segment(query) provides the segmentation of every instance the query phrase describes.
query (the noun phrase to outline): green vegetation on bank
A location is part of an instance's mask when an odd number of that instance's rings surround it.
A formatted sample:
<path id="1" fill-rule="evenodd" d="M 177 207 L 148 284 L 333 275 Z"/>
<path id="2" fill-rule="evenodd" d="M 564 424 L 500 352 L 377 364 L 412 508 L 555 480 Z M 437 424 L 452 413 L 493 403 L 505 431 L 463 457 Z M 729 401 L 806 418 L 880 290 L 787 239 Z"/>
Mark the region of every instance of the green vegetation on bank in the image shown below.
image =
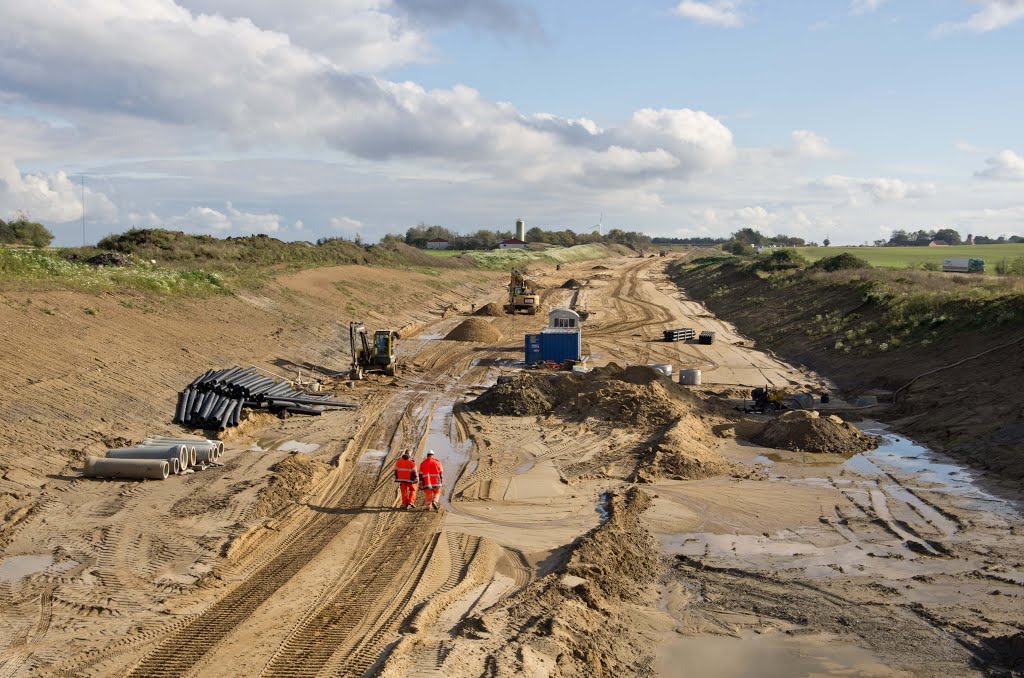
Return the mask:
<path id="1" fill-rule="evenodd" d="M 200 270 L 175 270 L 149 264 L 134 264 L 126 266 L 98 266 L 67 260 L 59 252 L 35 249 L 22 249 L 0 248 L 0 285 L 3 289 L 32 291 L 57 289 L 90 292 L 129 290 L 163 295 L 184 296 L 201 296 L 225 292 L 225 282 L 220 275 Z"/>
<path id="2" fill-rule="evenodd" d="M 983 275 L 950 275 L 939 272 L 872 267 L 849 252 L 834 253 L 805 268 L 792 265 L 805 258 L 795 250 L 777 250 L 770 254 L 752 258 L 733 257 L 715 262 L 706 257 L 704 264 L 675 262 L 669 272 L 684 287 L 701 291 L 696 298 L 761 305 L 784 297 L 787 305 L 807 315 L 809 319 L 802 327 L 762 325 L 759 339 L 776 340 L 796 331 L 823 342 L 828 351 L 865 356 L 913 347 L 927 350 L 955 332 L 970 330 L 996 330 L 1024 326 L 1024 279 Z"/>

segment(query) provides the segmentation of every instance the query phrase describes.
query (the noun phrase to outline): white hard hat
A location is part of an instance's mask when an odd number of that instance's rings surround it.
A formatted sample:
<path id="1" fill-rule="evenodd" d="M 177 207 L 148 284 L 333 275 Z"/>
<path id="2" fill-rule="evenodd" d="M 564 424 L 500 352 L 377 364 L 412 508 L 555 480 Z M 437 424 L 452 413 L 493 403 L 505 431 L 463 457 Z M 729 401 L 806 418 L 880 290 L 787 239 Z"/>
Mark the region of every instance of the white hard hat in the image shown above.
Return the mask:
<path id="1" fill-rule="evenodd" d="M 427 455 L 428 456 L 432 456 L 435 454 L 433 450 L 428 450 Z"/>

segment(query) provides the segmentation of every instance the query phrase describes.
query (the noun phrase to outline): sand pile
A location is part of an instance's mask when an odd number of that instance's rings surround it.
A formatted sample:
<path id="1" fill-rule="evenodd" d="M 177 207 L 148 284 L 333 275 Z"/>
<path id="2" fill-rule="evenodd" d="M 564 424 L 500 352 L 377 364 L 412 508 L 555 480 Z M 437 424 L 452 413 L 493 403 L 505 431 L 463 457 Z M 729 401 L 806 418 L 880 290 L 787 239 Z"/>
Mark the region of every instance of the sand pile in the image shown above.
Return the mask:
<path id="1" fill-rule="evenodd" d="M 474 316 L 493 317 L 500 317 L 505 314 L 504 307 L 500 304 L 495 302 L 491 302 L 474 311 Z"/>
<path id="2" fill-rule="evenodd" d="M 667 430 L 660 440 L 654 445 L 638 467 L 636 479 L 642 482 L 651 482 L 658 478 L 668 478 L 676 480 L 693 480 L 712 477 L 733 471 L 733 466 L 717 449 L 718 442 L 709 422 L 704 418 L 687 413 L 677 423 Z"/>
<path id="3" fill-rule="evenodd" d="M 528 416 L 555 414 L 569 420 L 594 420 L 611 422 L 618 426 L 649 428 L 668 425 L 683 416 L 683 412 L 699 404 L 693 395 L 649 368 L 640 366 L 621 369 L 613 364 L 585 374 L 570 374 L 522 373 L 493 386 L 470 403 L 470 407 L 484 414 L 508 416 Z"/>
<path id="4" fill-rule="evenodd" d="M 577 280 L 573 278 L 564 282 L 561 286 L 561 288 L 566 289 L 579 289 L 585 285 Z"/>
<path id="5" fill-rule="evenodd" d="M 459 341 L 472 342 L 493 343 L 499 341 L 503 338 L 501 333 L 493 327 L 486 321 L 479 318 L 468 318 L 448 333 L 445 339 Z"/>
<path id="6" fill-rule="evenodd" d="M 659 633 L 651 626 L 650 607 L 657 601 L 657 584 L 664 568 L 656 541 L 644 526 L 641 517 L 651 499 L 635 487 L 623 494 L 612 495 L 608 502 L 609 520 L 577 540 L 564 564 L 515 595 L 477 615 L 470 615 L 460 626 L 450 660 L 444 666 L 446 676 L 466 676 L 651 676 L 654 646 L 649 639 Z M 486 666 L 498 667 L 496 673 L 487 671 Z"/>
<path id="7" fill-rule="evenodd" d="M 796 410 L 784 413 L 769 423 L 757 434 L 752 438 L 753 442 L 768 447 L 795 451 L 852 454 L 877 447 L 880 441 L 879 437 L 863 433 L 850 424 L 835 415 L 821 416 L 815 411 Z"/>

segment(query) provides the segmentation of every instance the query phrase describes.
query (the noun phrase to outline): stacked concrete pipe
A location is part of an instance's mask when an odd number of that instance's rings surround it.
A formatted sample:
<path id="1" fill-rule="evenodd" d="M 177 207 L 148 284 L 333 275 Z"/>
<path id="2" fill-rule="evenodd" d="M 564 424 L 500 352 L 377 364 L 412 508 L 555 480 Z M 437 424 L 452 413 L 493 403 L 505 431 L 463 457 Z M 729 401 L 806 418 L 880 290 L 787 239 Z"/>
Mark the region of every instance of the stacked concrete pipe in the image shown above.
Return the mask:
<path id="1" fill-rule="evenodd" d="M 142 445 L 147 446 L 173 445 L 179 444 L 188 446 L 194 450 L 195 456 L 194 464 L 202 463 L 211 464 L 219 459 L 223 454 L 223 443 L 217 440 L 162 437 L 150 437 L 143 440 Z"/>
<path id="2" fill-rule="evenodd" d="M 85 459 L 84 473 L 85 477 L 98 477 L 128 479 L 152 479 L 163 480 L 167 478 L 170 473 L 171 465 L 167 459 L 160 458 L 154 459 L 126 458 L 103 458 L 90 456 Z"/>
<path id="3" fill-rule="evenodd" d="M 150 460 L 159 459 L 168 460 L 172 458 L 178 459 L 180 471 L 191 467 L 192 455 L 188 446 L 181 444 L 169 444 L 160 446 L 140 446 L 128 448 L 110 449 L 105 456 L 111 459 L 129 459 Z"/>

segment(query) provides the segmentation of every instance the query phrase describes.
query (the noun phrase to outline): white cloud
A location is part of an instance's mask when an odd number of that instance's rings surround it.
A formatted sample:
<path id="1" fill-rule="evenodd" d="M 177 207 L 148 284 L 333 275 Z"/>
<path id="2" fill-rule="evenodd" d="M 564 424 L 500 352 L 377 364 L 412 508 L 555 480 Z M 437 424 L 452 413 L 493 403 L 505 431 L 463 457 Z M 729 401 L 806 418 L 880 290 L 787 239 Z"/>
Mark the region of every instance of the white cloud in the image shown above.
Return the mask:
<path id="1" fill-rule="evenodd" d="M 1011 150 L 1003 150 L 993 157 L 986 159 L 987 168 L 975 173 L 978 178 L 1006 181 L 1024 181 L 1024 157 Z"/>
<path id="2" fill-rule="evenodd" d="M 936 193 L 936 185 L 929 183 L 913 183 L 891 178 L 859 178 L 840 175 L 831 175 L 811 184 L 812 188 L 845 193 L 852 204 L 857 204 L 859 197 L 865 195 L 869 197 L 876 203 L 893 202 L 930 196 Z"/>
<path id="3" fill-rule="evenodd" d="M 834 148 L 828 138 L 809 130 L 796 130 L 791 133 L 793 145 L 793 151 L 798 157 L 814 159 L 841 157 L 842 153 Z"/>
<path id="4" fill-rule="evenodd" d="M 161 219 L 159 225 L 167 228 L 220 234 L 225 234 L 233 232 L 258 234 L 259 233 L 274 233 L 279 230 L 281 217 L 277 214 L 244 212 L 235 208 L 229 201 L 223 211 L 204 206 L 192 207 L 182 215 Z"/>
<path id="5" fill-rule="evenodd" d="M 682 0 L 672 11 L 677 15 L 703 24 L 723 27 L 734 28 L 742 26 L 744 20 L 740 10 L 740 0 L 709 0 L 705 1 L 691 0 Z"/>
<path id="6" fill-rule="evenodd" d="M 341 217 L 332 217 L 329 222 L 332 229 L 335 230 L 353 234 L 359 232 L 366 227 L 362 221 L 345 216 Z"/>
<path id="7" fill-rule="evenodd" d="M 1024 0 L 974 0 L 982 7 L 962 22 L 942 24 L 935 29 L 935 33 L 939 35 L 952 32 L 967 31 L 978 33 L 989 32 L 1003 28 L 1024 18 Z"/>
<path id="8" fill-rule="evenodd" d="M 985 148 L 977 146 L 968 142 L 962 141 L 958 141 L 955 145 L 956 150 L 966 153 L 975 154 L 987 153 L 988 152 Z"/>
<path id="9" fill-rule="evenodd" d="M 74 181 L 63 171 L 47 174 L 22 174 L 11 160 L 0 160 L 0 215 L 10 217 L 22 212 L 26 213 L 33 219 L 44 222 L 65 223 L 82 219 L 82 185 Z M 118 212 L 116 205 L 103 193 L 95 191 L 87 185 L 85 189 L 86 221 L 91 222 L 116 220 Z"/>
<path id="10" fill-rule="evenodd" d="M 887 0 L 851 0 L 850 7 L 850 12 L 853 14 L 863 14 L 872 12 L 878 9 Z"/>
<path id="11" fill-rule="evenodd" d="M 49 3 L 17 3 L 5 9 L 5 21 L 0 27 L 0 82 L 32 101 L 81 114 L 127 116 L 228 137 L 237 147 L 252 148 L 297 144 L 335 150 L 375 162 L 394 159 L 440 159 L 459 169 L 525 179 L 536 177 L 574 181 L 593 152 L 604 153 L 624 167 L 616 147 L 641 153 L 661 151 L 674 155 L 677 162 L 658 161 L 661 173 L 680 178 L 729 161 L 733 151 L 731 132 L 721 122 L 703 112 L 686 109 L 640 109 L 623 127 L 602 129 L 589 119 L 523 114 L 508 103 L 486 101 L 477 90 L 462 85 L 430 91 L 413 82 L 397 82 L 352 72 L 329 50 L 320 53 L 282 32 L 262 28 L 247 18 L 234 18 L 228 2 L 222 15 L 197 14 L 171 0 L 139 0 L 128 4 L 95 0 L 55 0 Z M 290 25 L 280 10 L 271 13 L 265 0 L 253 10 Z M 627 172 L 623 180 L 652 181 L 654 174 Z M 347 0 L 349 4 L 372 6 L 372 0 Z"/>

